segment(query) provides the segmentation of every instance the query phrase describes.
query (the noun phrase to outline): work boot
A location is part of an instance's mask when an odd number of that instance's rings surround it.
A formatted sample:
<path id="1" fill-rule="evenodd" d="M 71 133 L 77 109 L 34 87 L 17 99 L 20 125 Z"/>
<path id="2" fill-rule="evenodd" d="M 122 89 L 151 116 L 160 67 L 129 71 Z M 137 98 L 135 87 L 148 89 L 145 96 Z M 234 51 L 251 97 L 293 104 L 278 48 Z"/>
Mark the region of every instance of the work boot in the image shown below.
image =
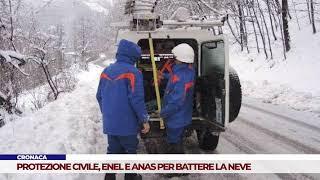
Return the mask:
<path id="1" fill-rule="evenodd" d="M 142 180 L 142 176 L 139 174 L 125 174 L 125 180 Z"/>
<path id="2" fill-rule="evenodd" d="M 104 180 L 116 180 L 116 175 L 114 174 L 107 174 L 106 173 L 105 178 Z"/>

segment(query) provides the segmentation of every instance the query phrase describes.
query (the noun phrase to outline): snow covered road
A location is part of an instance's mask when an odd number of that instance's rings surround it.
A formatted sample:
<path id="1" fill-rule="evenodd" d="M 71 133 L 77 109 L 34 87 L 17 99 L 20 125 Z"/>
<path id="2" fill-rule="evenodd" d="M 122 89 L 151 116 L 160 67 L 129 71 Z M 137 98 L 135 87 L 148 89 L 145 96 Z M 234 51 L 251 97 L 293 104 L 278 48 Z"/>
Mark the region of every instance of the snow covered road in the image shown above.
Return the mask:
<path id="1" fill-rule="evenodd" d="M 294 154 L 298 153 L 305 154 L 320 154 L 320 118 L 312 114 L 304 112 L 299 112 L 285 108 L 285 107 L 261 103 L 256 100 L 248 98 L 244 98 L 244 102 L 238 119 L 233 123 L 230 126 L 226 133 L 222 134 L 222 142 L 217 149 L 218 153 L 241 153 L 280 154 L 284 153 L 287 154 Z M 226 145 L 229 143 L 234 144 L 235 147 L 240 146 L 238 149 L 233 149 L 233 150 L 222 145 L 225 140 Z"/>

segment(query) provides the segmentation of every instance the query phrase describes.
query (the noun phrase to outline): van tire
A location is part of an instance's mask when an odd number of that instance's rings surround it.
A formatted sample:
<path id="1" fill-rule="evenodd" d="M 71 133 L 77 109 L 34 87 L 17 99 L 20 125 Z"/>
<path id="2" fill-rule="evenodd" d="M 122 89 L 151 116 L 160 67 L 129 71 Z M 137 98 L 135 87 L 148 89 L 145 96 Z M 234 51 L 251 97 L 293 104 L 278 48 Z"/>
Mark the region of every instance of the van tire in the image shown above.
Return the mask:
<path id="1" fill-rule="evenodd" d="M 236 71 L 231 67 L 230 66 L 229 72 L 230 86 L 230 90 L 229 95 L 230 93 L 229 100 L 229 122 L 233 122 L 237 117 L 240 111 L 241 106 L 242 102 L 242 93 L 240 81 L 239 77 Z"/>
<path id="2" fill-rule="evenodd" d="M 219 141 L 219 135 L 214 135 L 212 132 L 208 131 L 203 132 L 203 131 L 198 130 L 197 132 L 196 130 L 199 146 L 199 148 L 203 150 L 209 151 L 213 151 L 217 148 Z"/>

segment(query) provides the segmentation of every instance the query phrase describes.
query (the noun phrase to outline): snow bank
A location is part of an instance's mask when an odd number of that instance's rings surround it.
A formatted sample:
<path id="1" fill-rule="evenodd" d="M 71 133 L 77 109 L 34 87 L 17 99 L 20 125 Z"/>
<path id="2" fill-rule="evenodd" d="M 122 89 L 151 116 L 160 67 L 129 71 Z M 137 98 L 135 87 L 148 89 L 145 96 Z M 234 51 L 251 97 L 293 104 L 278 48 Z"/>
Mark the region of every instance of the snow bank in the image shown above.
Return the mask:
<path id="1" fill-rule="evenodd" d="M 320 82 L 318 78 L 320 77 L 320 57 L 316 48 L 320 46 L 320 34 L 312 34 L 310 26 L 306 26 L 299 31 L 299 30 L 291 25 L 290 30 L 292 49 L 287 55 L 287 60 L 283 59 L 281 42 L 273 42 L 275 59 L 271 60 L 266 60 L 263 51 L 259 54 L 254 53 L 248 54 L 239 52 L 239 48 L 235 46 L 231 47 L 230 56 L 231 65 L 238 71 L 243 87 L 244 95 L 261 99 L 266 103 L 283 104 L 297 110 L 314 112 L 320 114 Z M 257 51 L 253 49 L 250 51 Z"/>
<path id="2" fill-rule="evenodd" d="M 58 100 L 51 103 L 33 114 L 31 114 L 26 117 L 19 118 L 14 121 L 8 123 L 2 128 L 0 128 L 0 153 L 71 153 L 87 153 L 85 154 L 105 153 L 106 145 L 102 132 L 100 112 L 95 97 L 96 90 L 98 85 L 99 75 L 101 73 L 102 69 L 90 64 L 90 72 L 82 72 L 78 77 L 80 81 L 75 91 L 69 94 L 63 94 Z"/>
<path id="3" fill-rule="evenodd" d="M 246 96 L 252 97 L 260 99 L 265 103 L 269 103 L 281 105 L 282 104 L 299 111 L 309 111 L 315 113 L 320 114 L 320 94 L 313 94 L 309 92 L 296 91 L 296 90 L 290 87 L 290 85 L 277 84 L 273 84 L 273 82 L 265 80 L 266 81 L 242 81 L 242 85 L 244 92 L 243 94 Z"/>
<path id="4" fill-rule="evenodd" d="M 100 67 L 90 64 L 89 67 L 89 72 L 83 72 L 78 75 L 79 82 L 75 90 L 71 93 L 67 93 L 60 96 L 58 100 L 51 103 L 33 114 L 29 114 L 25 117 L 17 118 L 11 121 L 7 121 L 6 125 L 0 129 L 0 153 L 6 154 L 11 153 L 56 153 L 79 154 L 102 154 L 106 152 L 106 141 L 102 131 L 101 114 L 95 96 L 100 74 L 102 70 Z M 99 179 L 103 179 L 103 174 L 73 174 L 67 175 L 63 174 L 59 175 L 55 174 L 40 175 L 32 174 L 33 175 L 13 174 L 0 174 L 0 180 L 42 180 L 49 179 L 72 180 L 79 179 L 84 180 Z"/>

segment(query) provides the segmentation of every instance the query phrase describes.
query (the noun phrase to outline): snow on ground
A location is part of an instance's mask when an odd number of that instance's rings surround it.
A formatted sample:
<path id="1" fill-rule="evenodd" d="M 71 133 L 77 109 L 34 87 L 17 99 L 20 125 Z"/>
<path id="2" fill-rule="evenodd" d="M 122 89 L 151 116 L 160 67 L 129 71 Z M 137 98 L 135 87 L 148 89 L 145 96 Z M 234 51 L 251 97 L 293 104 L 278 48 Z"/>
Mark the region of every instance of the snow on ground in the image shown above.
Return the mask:
<path id="1" fill-rule="evenodd" d="M 102 130 L 101 114 L 96 100 L 95 95 L 98 84 L 99 76 L 102 70 L 101 68 L 94 65 L 89 65 L 89 72 L 83 72 L 78 75 L 79 82 L 76 89 L 71 93 L 62 94 L 57 101 L 50 103 L 38 111 L 33 113 L 27 113 L 26 117 L 17 118 L 7 123 L 4 127 L 0 128 L 0 154 L 6 154 L 11 153 L 15 154 L 20 153 L 45 153 L 88 154 L 103 154 L 106 150 L 106 142 Z M 42 180 L 46 179 L 51 180 L 55 179 L 66 180 L 80 180 L 103 179 L 103 175 L 81 175 L 77 174 L 63 175 L 37 175 L 1 174 L 0 180 Z"/>
<path id="2" fill-rule="evenodd" d="M 239 47 L 231 46 L 230 57 L 231 65 L 238 71 L 242 84 L 245 97 L 246 96 L 262 99 L 263 102 L 277 104 L 284 104 L 296 110 L 309 111 L 320 114 L 320 70 L 320 57 L 317 50 L 320 50 L 320 34 L 312 34 L 310 25 L 302 27 L 300 31 L 298 29 L 294 24 L 291 24 L 290 31 L 292 48 L 288 54 L 287 52 L 287 58 L 285 61 L 282 54 L 282 47 L 279 41 L 273 43 L 274 49 L 274 60 L 266 60 L 262 48 L 260 54 L 255 54 L 256 49 L 252 49 L 250 54 L 239 52 Z"/>
<path id="3" fill-rule="evenodd" d="M 60 96 L 58 100 L 46 105 L 45 107 L 34 113 L 7 123 L 3 128 L 0 128 L 0 153 L 70 153 L 68 154 L 77 153 L 94 154 L 105 153 L 106 146 L 102 131 L 100 112 L 95 98 L 95 94 L 100 74 L 102 69 L 93 65 L 90 65 L 90 72 L 82 72 L 78 77 L 80 81 L 75 91 Z"/>

